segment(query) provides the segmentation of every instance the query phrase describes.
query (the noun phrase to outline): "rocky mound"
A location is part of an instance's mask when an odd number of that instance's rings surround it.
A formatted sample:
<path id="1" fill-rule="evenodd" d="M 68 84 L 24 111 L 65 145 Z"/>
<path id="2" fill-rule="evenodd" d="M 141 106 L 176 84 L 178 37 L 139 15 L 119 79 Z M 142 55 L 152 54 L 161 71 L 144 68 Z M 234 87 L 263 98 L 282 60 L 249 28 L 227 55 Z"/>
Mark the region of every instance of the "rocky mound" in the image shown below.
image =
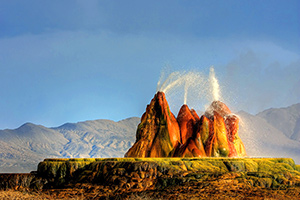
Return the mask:
<path id="1" fill-rule="evenodd" d="M 166 100 L 164 92 L 158 92 L 154 97 L 149 105 L 147 106 L 146 111 L 141 118 L 141 122 L 138 126 L 136 136 L 136 140 L 135 144 L 131 147 L 125 155 L 125 157 L 172 157 L 176 148 L 178 147 L 181 142 L 180 136 L 180 132 L 178 124 L 174 115 L 170 111 L 169 106 Z"/>
<path id="2" fill-rule="evenodd" d="M 159 195 L 163 194 L 167 195 L 161 197 L 169 198 L 173 193 L 172 199 L 176 199 L 176 195 L 182 195 L 188 197 L 205 197 L 218 189 L 218 193 L 215 197 L 221 197 L 229 192 L 237 197 L 243 193 L 247 196 L 251 193 L 258 195 L 257 191 L 272 193 L 279 191 L 295 192 L 291 196 L 299 198 L 299 194 L 294 191 L 299 191 L 300 181 L 300 166 L 295 164 L 293 160 L 289 158 L 218 158 L 115 158 L 97 159 L 93 158 L 85 159 L 46 159 L 38 165 L 38 171 L 27 174 L 0 174 L 0 189 L 6 190 L 11 188 L 23 191 L 31 188 L 49 194 L 53 194 L 55 199 L 61 199 L 76 194 L 83 195 L 92 199 L 116 199 L 116 194 L 126 200 L 125 197 L 136 192 L 149 192 L 153 195 Z M 267 190 L 260 190 L 262 188 Z"/>
<path id="3" fill-rule="evenodd" d="M 128 151 L 125 155 L 125 157 L 245 157 L 246 153 L 245 148 L 238 134 L 239 124 L 239 119 L 236 115 L 232 114 L 229 108 L 223 103 L 219 101 L 214 101 L 206 111 L 200 118 L 194 110 L 190 110 L 186 104 L 182 106 L 176 118 L 170 111 L 170 109 L 163 92 L 158 92 L 147 107 L 146 111 L 143 115 L 136 133 L 136 142 Z"/>

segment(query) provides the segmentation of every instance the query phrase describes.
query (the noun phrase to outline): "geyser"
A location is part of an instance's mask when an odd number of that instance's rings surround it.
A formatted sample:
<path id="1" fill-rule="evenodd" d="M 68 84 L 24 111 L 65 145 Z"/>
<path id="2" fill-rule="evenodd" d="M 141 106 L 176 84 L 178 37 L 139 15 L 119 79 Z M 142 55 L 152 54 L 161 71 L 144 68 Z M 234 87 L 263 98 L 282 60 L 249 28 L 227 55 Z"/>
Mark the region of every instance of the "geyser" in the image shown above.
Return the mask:
<path id="1" fill-rule="evenodd" d="M 214 67 L 212 65 L 210 68 L 209 79 L 211 87 L 211 91 L 213 98 L 214 101 L 216 101 L 220 99 L 220 89 L 218 81 L 215 75 Z"/>
<path id="2" fill-rule="evenodd" d="M 124 157 L 242 157 L 246 156 L 244 145 L 238 135 L 239 124 L 239 119 L 236 115 L 232 114 L 230 110 L 223 102 L 219 101 L 220 97 L 220 88 L 213 68 L 211 66 L 209 76 L 206 80 L 200 73 L 192 72 L 172 72 L 164 81 L 164 73 L 158 83 L 157 92 L 151 101 L 142 117 L 136 133 L 136 142 L 128 151 Z M 204 114 L 200 119 L 195 110 L 189 108 L 187 104 L 188 96 L 188 91 L 192 89 L 203 97 L 209 97 L 213 101 Z M 178 91 L 179 89 L 183 89 L 183 104 L 176 118 L 169 108 L 165 93 L 174 92 Z M 210 90 L 206 90 L 207 86 Z M 208 91 L 211 91 L 208 96 Z"/>
<path id="3" fill-rule="evenodd" d="M 178 88 L 183 87 L 184 93 L 184 101 L 183 99 L 184 104 L 187 104 L 187 100 L 188 90 L 191 87 L 195 87 L 200 84 L 203 83 L 203 78 L 201 74 L 194 72 L 181 72 L 175 71 L 177 72 L 172 72 L 163 82 L 164 76 L 162 75 L 157 85 L 157 92 L 159 91 L 164 92 L 166 95 L 174 90 L 178 90 Z"/>
<path id="4" fill-rule="evenodd" d="M 157 84 L 157 90 L 156 92 L 160 91 L 165 93 L 167 97 L 173 100 L 177 99 L 179 95 L 181 97 L 180 104 L 188 104 L 193 107 L 198 106 L 200 101 L 206 102 L 211 102 L 215 100 L 222 100 L 220 92 L 220 87 L 213 67 L 211 65 L 209 75 L 206 75 L 196 71 L 189 71 L 191 72 L 181 71 L 183 72 L 177 71 L 173 72 L 168 75 L 165 71 L 162 71 L 160 78 Z"/>

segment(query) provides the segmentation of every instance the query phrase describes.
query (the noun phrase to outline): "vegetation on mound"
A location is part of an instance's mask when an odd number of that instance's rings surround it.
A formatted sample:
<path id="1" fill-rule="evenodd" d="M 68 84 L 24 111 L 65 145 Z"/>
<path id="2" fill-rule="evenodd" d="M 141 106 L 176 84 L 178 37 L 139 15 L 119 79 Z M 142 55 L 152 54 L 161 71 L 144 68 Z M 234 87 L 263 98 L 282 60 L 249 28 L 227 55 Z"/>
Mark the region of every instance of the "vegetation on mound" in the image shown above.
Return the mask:
<path id="1" fill-rule="evenodd" d="M 99 199 L 130 199 L 136 197 L 148 197 L 151 199 L 189 199 L 193 197 L 198 199 L 215 198 L 238 198 L 253 197 L 262 199 L 265 197 L 278 199 L 282 198 L 297 199 L 300 195 L 300 178 L 299 165 L 296 165 L 292 159 L 284 158 L 112 158 L 102 159 L 46 159 L 38 165 L 38 172 L 29 174 L 18 174 L 8 175 L 0 174 L 0 182 L 9 183 L 11 187 L 7 185 L 3 189 L 7 190 L 11 188 L 23 191 L 35 191 L 29 188 L 37 189 L 43 193 L 36 193 L 36 195 L 50 194 L 49 198 L 58 199 L 66 199 L 70 198 L 85 197 L 82 199 L 90 199 L 94 198 Z"/>
<path id="2" fill-rule="evenodd" d="M 296 165 L 295 168 L 299 173 L 300 171 L 300 165 Z"/>
<path id="3" fill-rule="evenodd" d="M 48 180 L 48 187 L 62 187 L 67 184 L 79 182 L 83 183 L 85 182 L 110 185 L 108 186 L 129 189 L 141 189 L 160 188 L 167 187 L 171 185 L 179 185 L 185 182 L 194 181 L 204 181 L 209 177 L 216 177 L 223 174 L 234 173 L 240 174 L 236 178 L 237 182 L 246 181 L 249 185 L 270 188 L 281 188 L 296 185 L 300 186 L 300 176 L 299 167 L 295 165 L 294 160 L 287 158 L 122 158 L 88 159 L 74 159 L 45 159 L 38 167 L 38 174 Z"/>
<path id="4" fill-rule="evenodd" d="M 294 174 L 299 174 L 300 165 L 295 165 L 293 160 L 289 158 L 102 158 L 98 159 L 92 158 L 74 158 L 70 159 L 46 159 L 38 165 L 38 173 L 46 176 L 55 177 L 59 173 L 62 175 L 72 174 L 75 170 L 84 169 L 88 164 L 91 171 L 93 167 L 100 163 L 104 164 L 110 162 L 117 162 L 116 167 L 118 167 L 124 163 L 129 163 L 138 165 L 141 162 L 156 163 L 158 167 L 164 168 L 168 168 L 179 171 L 198 171 L 216 173 L 214 172 L 223 173 L 230 172 L 232 171 L 249 172 L 278 173 L 282 171 L 290 171 Z"/>

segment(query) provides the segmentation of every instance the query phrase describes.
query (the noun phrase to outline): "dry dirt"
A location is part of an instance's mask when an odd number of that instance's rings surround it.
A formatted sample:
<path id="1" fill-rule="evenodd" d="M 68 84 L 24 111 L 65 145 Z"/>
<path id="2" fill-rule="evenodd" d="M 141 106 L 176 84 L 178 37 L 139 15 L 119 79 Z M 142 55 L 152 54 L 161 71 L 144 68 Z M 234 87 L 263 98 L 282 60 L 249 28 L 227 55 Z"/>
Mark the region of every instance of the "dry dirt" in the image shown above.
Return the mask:
<path id="1" fill-rule="evenodd" d="M 131 199 L 135 200 L 142 199 L 214 199 L 263 199 L 267 200 L 276 199 L 290 199 L 288 200 L 300 199 L 300 187 L 290 187 L 283 189 L 277 189 L 277 190 L 258 187 L 254 187 L 246 183 L 240 182 L 233 179 L 228 178 L 226 179 L 218 179 L 207 181 L 185 183 L 181 185 L 170 186 L 163 189 L 155 189 L 144 191 L 139 191 L 138 189 L 127 191 L 124 189 L 115 188 L 111 189 L 112 188 L 97 185 L 87 184 L 83 184 L 69 185 L 69 187 L 64 189 L 47 189 L 36 191 L 26 189 L 18 188 L 18 190 L 14 190 L 0 191 L 0 199 Z"/>

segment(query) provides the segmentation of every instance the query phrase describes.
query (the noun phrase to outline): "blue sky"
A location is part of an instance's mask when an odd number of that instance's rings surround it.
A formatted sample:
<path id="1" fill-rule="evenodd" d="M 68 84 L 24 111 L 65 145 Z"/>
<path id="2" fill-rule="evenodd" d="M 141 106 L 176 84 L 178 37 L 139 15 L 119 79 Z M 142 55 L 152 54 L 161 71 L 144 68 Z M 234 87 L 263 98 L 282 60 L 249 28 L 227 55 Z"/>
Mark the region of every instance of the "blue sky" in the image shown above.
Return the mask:
<path id="1" fill-rule="evenodd" d="M 166 66 L 171 66 L 172 70 L 195 70 L 205 74 L 209 74 L 209 67 L 213 64 L 221 87 L 224 101 L 235 111 L 244 110 L 253 114 L 271 107 L 282 107 L 300 102 L 300 2 L 289 0 L 279 1 L 275 0 L 261 1 L 252 0 L 220 1 L 86 1 L 51 0 L 45 1 L 32 0 L 24 1 L 0 1 L 0 128 L 15 128 L 28 121 L 50 127 L 60 125 L 66 122 L 73 122 L 96 119 L 110 119 L 115 121 L 134 116 L 141 116 L 156 91 L 156 85 L 162 69 Z M 180 103 L 168 99 L 172 110 L 176 116 Z M 190 106 L 203 111 L 205 102 L 199 100 L 199 104 Z"/>

